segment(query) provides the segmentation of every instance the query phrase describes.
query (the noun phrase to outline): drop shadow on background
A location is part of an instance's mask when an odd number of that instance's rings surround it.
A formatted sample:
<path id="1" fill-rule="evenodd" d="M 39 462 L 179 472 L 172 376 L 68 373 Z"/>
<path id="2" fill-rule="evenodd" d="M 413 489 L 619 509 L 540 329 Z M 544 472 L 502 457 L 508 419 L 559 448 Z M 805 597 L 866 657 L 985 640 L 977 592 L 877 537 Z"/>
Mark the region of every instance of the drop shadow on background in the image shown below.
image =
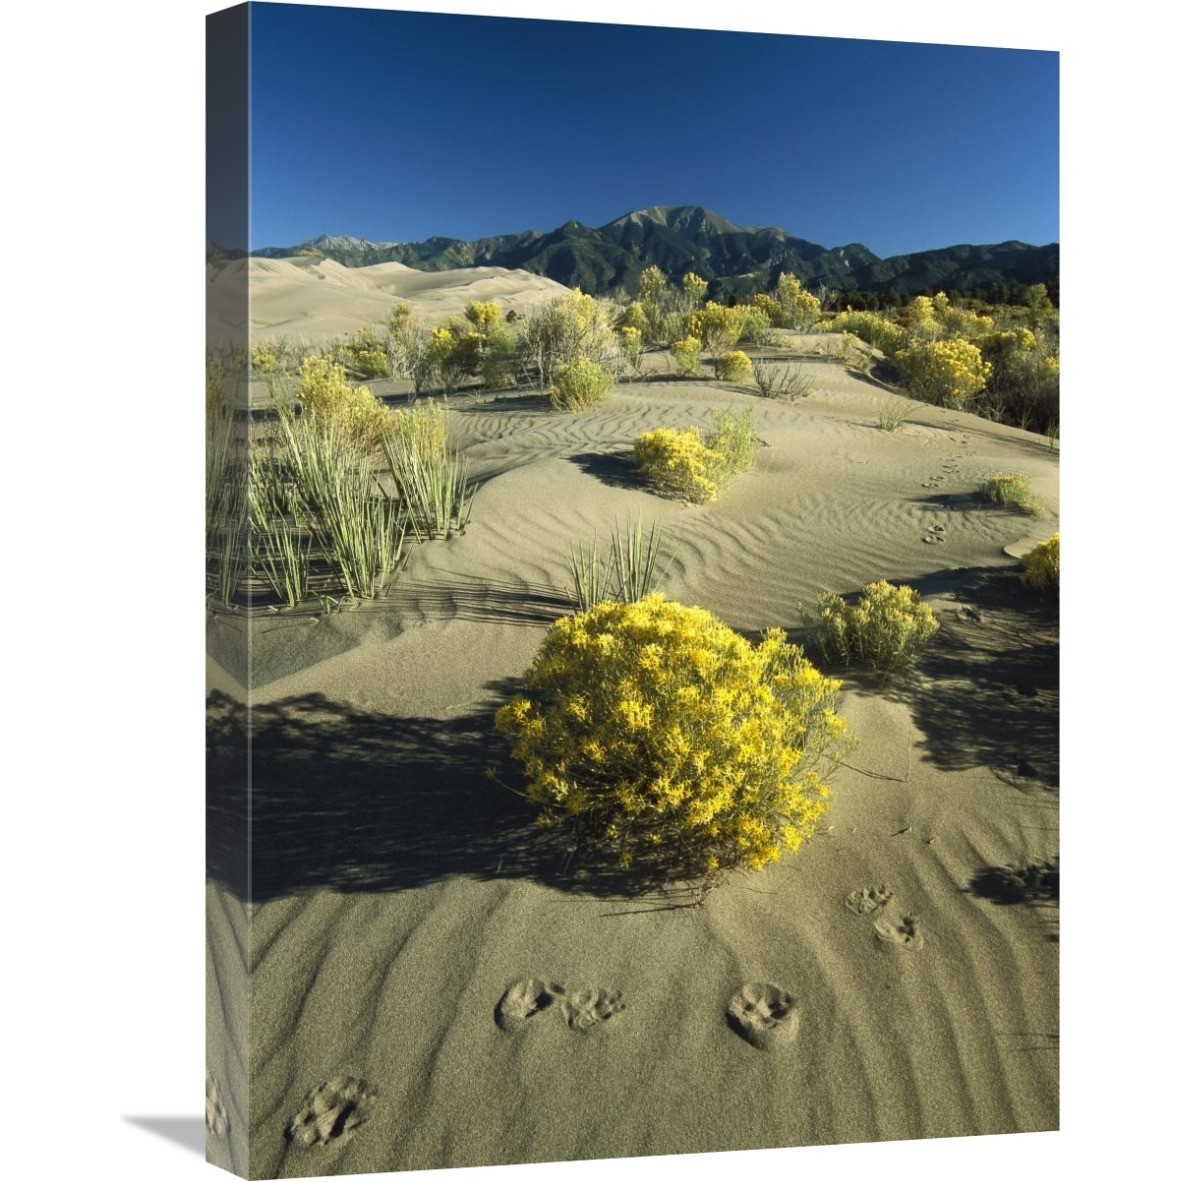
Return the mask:
<path id="1" fill-rule="evenodd" d="M 189 1151 L 196 1153 L 204 1158 L 206 1151 L 206 1130 L 205 1121 L 202 1116 L 157 1116 L 125 1115 L 122 1119 L 127 1123 L 146 1130 Z"/>

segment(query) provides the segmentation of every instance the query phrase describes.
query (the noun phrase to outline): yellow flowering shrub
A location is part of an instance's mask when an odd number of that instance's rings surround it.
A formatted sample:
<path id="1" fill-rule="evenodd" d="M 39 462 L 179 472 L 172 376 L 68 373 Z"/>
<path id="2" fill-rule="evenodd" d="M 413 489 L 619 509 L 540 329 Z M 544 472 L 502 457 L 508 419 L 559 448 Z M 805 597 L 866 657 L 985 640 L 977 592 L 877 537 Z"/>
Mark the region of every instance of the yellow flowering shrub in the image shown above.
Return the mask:
<path id="1" fill-rule="evenodd" d="M 720 354 L 715 363 L 717 375 L 720 379 L 730 381 L 740 381 L 752 372 L 752 362 L 746 353 L 736 350 Z"/>
<path id="2" fill-rule="evenodd" d="M 686 376 L 698 376 L 700 372 L 700 355 L 702 343 L 698 337 L 688 336 L 682 339 L 674 341 L 670 346 L 670 351 L 681 373 Z"/>
<path id="3" fill-rule="evenodd" d="M 273 349 L 266 345 L 258 343 L 251 346 L 251 370 L 258 373 L 275 373 L 279 367 L 278 359 Z"/>
<path id="4" fill-rule="evenodd" d="M 936 404 L 960 409 L 971 396 L 983 390 L 991 374 L 991 366 L 984 361 L 978 348 L 967 341 L 956 339 L 926 341 L 918 340 L 897 352 L 894 359 L 907 388 L 918 397 Z"/>
<path id="5" fill-rule="evenodd" d="M 704 348 L 714 357 L 732 348 L 742 336 L 746 321 L 746 312 L 741 306 L 725 307 L 710 300 L 704 308 L 694 312 L 689 320 L 691 338 L 699 338 Z"/>
<path id="6" fill-rule="evenodd" d="M 1060 536 L 1057 531 L 1051 538 L 1035 546 L 1023 559 L 1023 571 L 1020 577 L 1023 583 L 1030 588 L 1043 594 L 1059 596 Z"/>
<path id="7" fill-rule="evenodd" d="M 720 408 L 713 413 L 713 429 L 704 439 L 697 427 L 685 429 L 658 428 L 638 436 L 633 445 L 633 462 L 654 491 L 681 497 L 699 504 L 714 500 L 723 484 L 732 477 L 752 467 L 760 442 L 755 433 L 750 410 L 740 414 L 729 408 Z"/>
<path id="8" fill-rule="evenodd" d="M 804 289 L 799 279 L 793 273 L 782 273 L 777 283 L 776 299 L 781 309 L 781 324 L 789 329 L 804 330 L 811 328 L 820 319 L 821 309 L 819 299 Z"/>
<path id="9" fill-rule="evenodd" d="M 730 868 L 760 869 L 811 837 L 828 806 L 827 776 L 850 746 L 845 720 L 835 712 L 840 682 L 822 676 L 778 629 L 754 645 L 703 609 L 684 606 L 653 593 L 635 603 L 603 603 L 584 613 L 559 619 L 551 628 L 524 679 L 523 693 L 501 708 L 495 722 L 525 770 L 528 798 L 540 806 L 542 823 L 568 823 L 588 846 L 612 852 L 622 866 L 642 867 L 664 876 L 705 877 Z"/>
<path id="10" fill-rule="evenodd" d="M 599 404 L 607 398 L 612 385 L 612 375 L 589 358 L 578 357 L 571 361 L 559 364 L 552 370 L 550 400 L 556 410 L 579 410 Z"/>
<path id="11" fill-rule="evenodd" d="M 832 318 L 827 327 L 830 331 L 851 333 L 874 348 L 881 350 L 887 357 L 892 357 L 906 344 L 907 334 L 905 329 L 882 316 L 871 312 L 847 309 Z"/>
<path id="12" fill-rule="evenodd" d="M 304 414 L 314 421 L 339 423 L 350 437 L 363 444 L 376 448 L 390 423 L 389 409 L 364 386 L 349 386 L 344 368 L 325 356 L 309 356 L 301 361 L 296 392 Z"/>
<path id="13" fill-rule="evenodd" d="M 822 594 L 817 604 L 817 617 L 813 624 L 814 637 L 825 659 L 865 666 L 884 675 L 910 665 L 940 627 L 931 609 L 913 588 L 881 580 L 865 585 L 856 603 L 851 603 L 833 593 Z"/>
<path id="14" fill-rule="evenodd" d="M 649 485 L 657 491 L 678 496 L 699 504 L 714 500 L 718 492 L 717 454 L 705 445 L 697 428 L 682 430 L 671 428 L 658 428 L 638 436 L 633 445 L 633 461 Z"/>

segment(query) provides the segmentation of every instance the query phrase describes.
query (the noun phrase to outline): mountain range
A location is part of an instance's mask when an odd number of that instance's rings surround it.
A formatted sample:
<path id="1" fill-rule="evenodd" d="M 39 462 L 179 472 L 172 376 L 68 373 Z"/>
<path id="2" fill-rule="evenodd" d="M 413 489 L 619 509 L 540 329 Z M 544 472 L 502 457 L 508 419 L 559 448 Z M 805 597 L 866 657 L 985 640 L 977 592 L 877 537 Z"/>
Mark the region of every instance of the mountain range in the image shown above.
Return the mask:
<path id="1" fill-rule="evenodd" d="M 395 261 L 426 272 L 476 266 L 518 267 L 590 293 L 637 292 L 642 271 L 654 264 L 674 280 L 692 271 L 708 281 L 710 298 L 718 299 L 772 289 L 781 272 L 792 272 L 807 286 L 825 285 L 838 291 L 895 292 L 902 296 L 935 290 L 966 291 L 1018 284 L 1059 283 L 1059 244 L 1034 246 L 1013 240 L 994 245 L 965 245 L 881 258 L 859 242 L 828 249 L 774 227 L 741 227 L 700 206 L 653 206 L 626 214 L 596 229 L 572 220 L 547 233 L 531 230 L 473 240 L 433 237 L 423 242 L 376 242 L 350 236 L 323 236 L 291 247 L 267 247 L 250 252 L 257 257 L 323 256 L 352 267 Z"/>

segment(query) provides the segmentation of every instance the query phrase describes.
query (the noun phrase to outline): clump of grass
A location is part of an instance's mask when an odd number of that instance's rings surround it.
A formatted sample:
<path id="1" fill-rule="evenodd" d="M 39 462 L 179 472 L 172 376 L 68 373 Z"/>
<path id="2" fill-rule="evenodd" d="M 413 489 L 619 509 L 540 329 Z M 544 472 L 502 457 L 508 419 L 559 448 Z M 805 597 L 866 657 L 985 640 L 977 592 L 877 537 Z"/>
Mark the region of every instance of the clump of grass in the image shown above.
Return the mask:
<path id="1" fill-rule="evenodd" d="M 581 612 L 607 601 L 626 603 L 637 602 L 651 592 L 656 584 L 667 574 L 675 555 L 664 555 L 660 528 L 654 524 L 645 537 L 642 521 L 639 517 L 622 531 L 618 528 L 612 537 L 609 556 L 601 555 L 594 540 L 589 544 L 572 547 L 569 565 L 574 585 L 572 600 Z"/>
<path id="2" fill-rule="evenodd" d="M 1035 546 L 1023 559 L 1023 571 L 1020 577 L 1025 585 L 1041 594 L 1059 596 L 1060 546 L 1060 535 L 1056 532 L 1051 538 Z"/>
<path id="3" fill-rule="evenodd" d="M 878 419 L 878 425 L 880 429 L 892 433 L 899 430 L 912 413 L 925 404 L 921 403 L 913 403 L 901 404 L 893 401 L 887 408 L 879 412 Z"/>
<path id="4" fill-rule="evenodd" d="M 464 529 L 470 517 L 474 486 L 470 479 L 467 459 L 449 446 L 448 412 L 445 405 L 433 402 L 417 404 L 395 415 L 381 441 L 392 476 L 412 528 L 419 538 L 447 537 Z"/>
<path id="5" fill-rule="evenodd" d="M 235 420 L 234 406 L 246 377 L 247 360 L 211 352 L 207 357 L 206 382 L 206 551 L 207 593 L 211 599 L 228 607 L 235 605 L 241 583 L 249 569 L 248 542 L 250 531 L 247 479 L 249 470 L 247 428 Z"/>
<path id="6" fill-rule="evenodd" d="M 826 659 L 867 667 L 885 677 L 911 664 L 940 627 L 931 609 L 913 588 L 881 580 L 864 586 L 856 602 L 850 602 L 835 593 L 825 593 L 818 600 L 815 613 L 801 612 L 811 629 L 814 642 Z"/>
<path id="7" fill-rule="evenodd" d="M 1044 509 L 1031 492 L 1029 475 L 1020 473 L 993 473 L 984 480 L 979 487 L 979 493 L 985 501 L 1007 507 L 1012 507 L 1038 516 Z"/>
<path id="8" fill-rule="evenodd" d="M 814 378 L 805 374 L 803 365 L 799 362 L 792 362 L 785 365 L 777 365 L 764 360 L 757 360 L 752 363 L 752 378 L 761 397 L 792 402 L 807 395 L 814 387 Z"/>
<path id="9" fill-rule="evenodd" d="M 396 501 L 385 494 L 375 472 L 368 445 L 356 435 L 349 423 L 338 418 L 296 417 L 289 413 L 280 415 L 283 458 L 292 476 L 292 492 L 298 521 L 306 526 L 318 550 L 331 561 L 348 597 L 356 599 L 375 598 L 382 593 L 401 562 L 407 520 Z"/>

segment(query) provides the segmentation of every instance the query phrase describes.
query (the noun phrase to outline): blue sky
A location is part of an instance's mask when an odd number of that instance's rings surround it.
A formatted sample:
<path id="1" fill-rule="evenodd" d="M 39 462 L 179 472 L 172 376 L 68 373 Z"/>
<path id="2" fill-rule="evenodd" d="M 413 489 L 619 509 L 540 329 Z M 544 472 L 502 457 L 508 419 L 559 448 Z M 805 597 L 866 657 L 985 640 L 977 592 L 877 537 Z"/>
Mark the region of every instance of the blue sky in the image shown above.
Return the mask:
<path id="1" fill-rule="evenodd" d="M 860 241 L 881 256 L 951 245 L 1020 239 L 1037 245 L 1058 240 L 1059 54 L 1050 52 L 254 3 L 252 10 L 252 247 L 295 244 L 323 233 L 346 233 L 377 240 L 421 240 L 434 235 L 469 238 L 528 229 L 549 230 L 572 218 L 594 227 L 649 204 L 702 204 L 741 225 L 774 225 L 827 247 Z"/>

